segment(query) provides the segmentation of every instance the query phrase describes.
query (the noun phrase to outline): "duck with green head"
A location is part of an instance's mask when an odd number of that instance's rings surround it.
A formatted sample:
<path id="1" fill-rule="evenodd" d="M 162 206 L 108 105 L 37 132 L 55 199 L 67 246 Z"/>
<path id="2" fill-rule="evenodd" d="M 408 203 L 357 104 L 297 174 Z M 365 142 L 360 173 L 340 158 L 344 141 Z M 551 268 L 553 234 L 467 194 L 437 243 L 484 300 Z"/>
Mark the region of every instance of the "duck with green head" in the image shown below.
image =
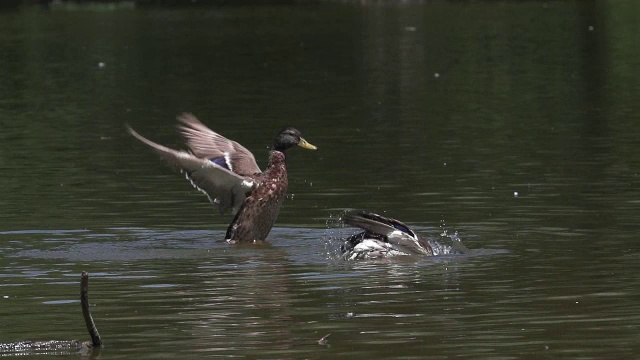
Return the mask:
<path id="1" fill-rule="evenodd" d="M 231 208 L 234 218 L 227 230 L 225 238 L 229 243 L 248 242 L 261 242 L 265 240 L 276 220 L 287 191 L 288 183 L 286 163 L 286 150 L 296 145 L 306 149 L 317 150 L 315 146 L 307 142 L 296 128 L 287 127 L 280 131 L 274 140 L 265 172 L 260 170 L 252 153 L 237 142 L 228 139 L 210 129 L 191 114 L 186 113 L 178 116 L 180 132 L 185 139 L 189 151 L 175 150 L 150 141 L 128 126 L 129 133 L 160 155 L 168 164 L 182 172 L 195 188 L 207 195 L 211 203 L 222 213 Z"/>

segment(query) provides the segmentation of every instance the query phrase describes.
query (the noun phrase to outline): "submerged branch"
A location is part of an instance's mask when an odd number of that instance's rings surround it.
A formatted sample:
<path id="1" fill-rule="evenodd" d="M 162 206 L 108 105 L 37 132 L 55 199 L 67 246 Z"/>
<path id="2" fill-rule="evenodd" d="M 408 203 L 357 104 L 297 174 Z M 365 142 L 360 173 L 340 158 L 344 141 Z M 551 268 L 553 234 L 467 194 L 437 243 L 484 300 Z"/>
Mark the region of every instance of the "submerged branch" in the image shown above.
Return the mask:
<path id="1" fill-rule="evenodd" d="M 83 315 L 87 329 L 91 338 L 93 347 L 98 347 L 102 346 L 102 340 L 97 329 L 89 308 L 88 293 L 88 273 L 83 270 L 81 277 L 81 296 L 80 296 Z"/>
<path id="2" fill-rule="evenodd" d="M 102 340 L 96 327 L 89 308 L 88 293 L 88 273 L 83 271 L 81 277 L 81 287 L 80 298 L 83 315 L 87 329 L 91 338 L 91 342 L 83 342 L 76 340 L 26 341 L 21 341 L 10 343 L 0 343 L 0 356 L 4 356 L 5 353 L 10 353 L 14 355 L 26 355 L 32 353 L 49 353 L 56 354 L 65 353 L 71 350 L 75 351 L 79 351 L 85 355 L 91 353 L 95 354 L 102 345 Z"/>

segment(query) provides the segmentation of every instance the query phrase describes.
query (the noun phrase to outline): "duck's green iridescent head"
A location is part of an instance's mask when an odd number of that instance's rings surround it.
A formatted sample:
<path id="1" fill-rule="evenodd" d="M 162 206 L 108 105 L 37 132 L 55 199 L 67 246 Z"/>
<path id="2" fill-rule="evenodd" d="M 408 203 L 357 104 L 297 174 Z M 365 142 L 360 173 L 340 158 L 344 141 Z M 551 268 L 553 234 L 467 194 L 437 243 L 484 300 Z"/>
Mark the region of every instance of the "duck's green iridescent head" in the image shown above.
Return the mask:
<path id="1" fill-rule="evenodd" d="M 303 148 L 311 150 L 317 150 L 317 147 L 306 141 L 302 136 L 300 131 L 292 127 L 286 127 L 278 134 L 274 140 L 273 149 L 277 151 L 284 151 L 295 145 L 297 145 Z"/>

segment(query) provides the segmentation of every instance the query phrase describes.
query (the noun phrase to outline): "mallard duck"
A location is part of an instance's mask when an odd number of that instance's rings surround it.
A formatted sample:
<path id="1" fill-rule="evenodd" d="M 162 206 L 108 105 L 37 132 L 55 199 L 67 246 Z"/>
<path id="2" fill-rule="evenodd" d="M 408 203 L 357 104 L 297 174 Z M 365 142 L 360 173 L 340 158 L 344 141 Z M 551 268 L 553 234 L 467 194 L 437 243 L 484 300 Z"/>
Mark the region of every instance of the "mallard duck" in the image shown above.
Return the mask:
<path id="1" fill-rule="evenodd" d="M 459 253 L 466 253 L 467 249 L 455 238 L 452 246 L 440 245 L 436 240 L 428 240 L 423 236 L 416 232 L 400 221 L 363 210 L 353 210 L 346 213 L 342 218 L 344 223 L 365 230 L 347 238 L 341 248 L 343 257 L 350 260 L 359 259 L 370 259 L 390 257 L 400 255 L 415 255 L 430 256 Z"/>
<path id="2" fill-rule="evenodd" d="M 174 150 L 150 141 L 128 126 L 129 133 L 142 142 L 150 147 L 172 166 L 182 172 L 195 188 L 207 195 L 211 203 L 222 213 L 231 208 L 234 217 L 227 230 L 225 238 L 229 243 L 246 242 L 261 242 L 265 240 L 277 218 L 288 187 L 285 151 L 295 145 L 312 150 L 317 150 L 315 146 L 307 142 L 295 128 L 289 127 L 282 129 L 274 139 L 267 166 L 264 172 L 260 170 L 252 153 L 237 142 L 228 139 L 210 129 L 191 114 L 186 113 L 178 116 L 180 134 L 185 138 L 189 151 Z"/>

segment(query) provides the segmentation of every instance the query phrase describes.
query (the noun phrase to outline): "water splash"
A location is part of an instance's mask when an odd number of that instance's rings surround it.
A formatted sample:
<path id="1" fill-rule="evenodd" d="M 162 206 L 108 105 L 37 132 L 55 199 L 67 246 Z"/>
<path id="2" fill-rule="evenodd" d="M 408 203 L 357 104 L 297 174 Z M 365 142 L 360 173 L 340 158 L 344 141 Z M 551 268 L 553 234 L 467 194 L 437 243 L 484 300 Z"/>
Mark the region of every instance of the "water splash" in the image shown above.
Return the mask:
<path id="1" fill-rule="evenodd" d="M 447 241 L 450 241 L 451 243 L 448 254 L 467 254 L 471 251 L 462 243 L 462 239 L 459 236 L 457 230 L 452 234 L 448 234 L 448 229 L 446 228 L 446 224 L 443 218 L 440 222 L 440 227 L 442 232 L 440 234 L 441 238 L 447 238 Z"/>
<path id="2" fill-rule="evenodd" d="M 345 225 L 342 220 L 342 216 L 344 215 L 344 211 L 337 214 L 330 214 L 325 223 L 325 236 L 323 236 L 325 252 L 325 259 L 330 262 L 334 263 L 342 259 L 342 254 L 340 249 L 345 239 L 349 235 L 346 235 Z"/>

